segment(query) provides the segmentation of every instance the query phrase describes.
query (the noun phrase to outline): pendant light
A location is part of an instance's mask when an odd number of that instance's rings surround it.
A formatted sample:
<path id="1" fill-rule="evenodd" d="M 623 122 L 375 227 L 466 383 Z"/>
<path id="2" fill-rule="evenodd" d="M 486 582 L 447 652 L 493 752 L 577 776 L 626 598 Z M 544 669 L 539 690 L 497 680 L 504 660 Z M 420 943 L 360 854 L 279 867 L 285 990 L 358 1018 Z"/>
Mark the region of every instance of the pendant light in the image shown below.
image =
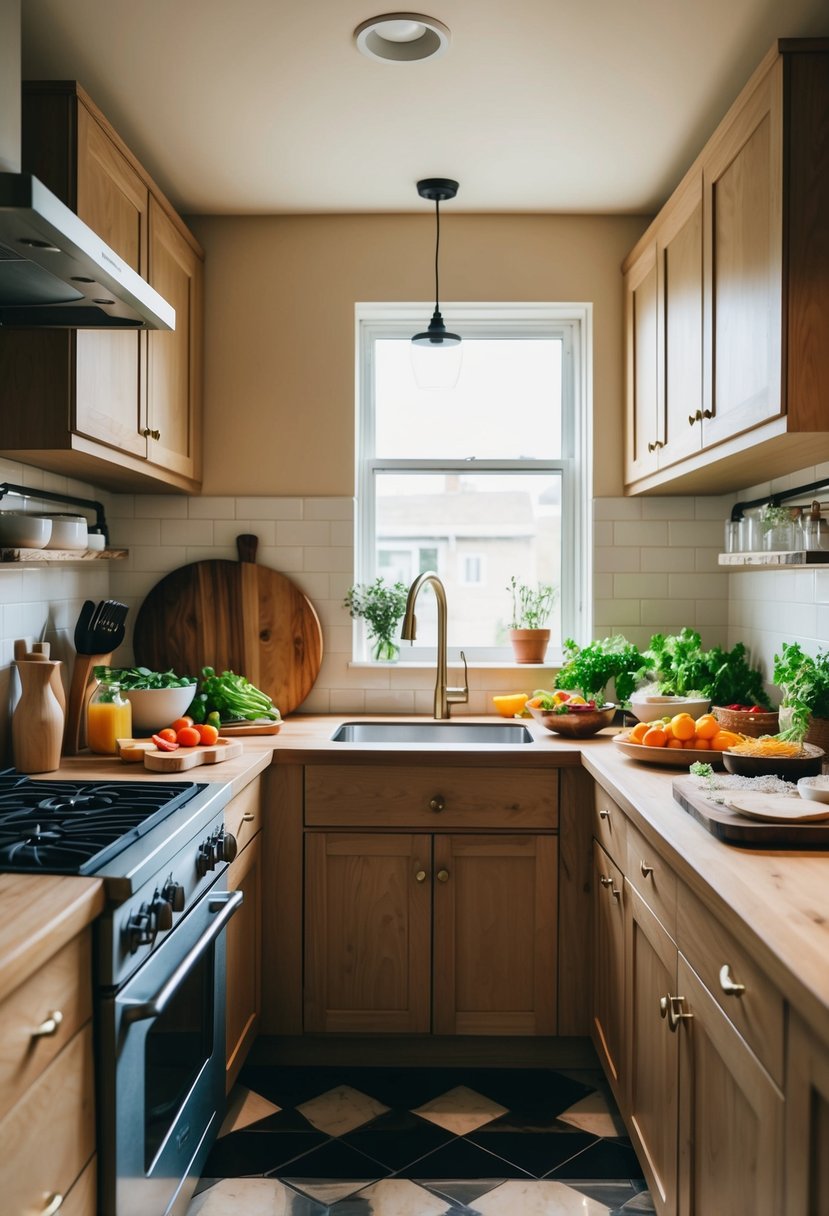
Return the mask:
<path id="1" fill-rule="evenodd" d="M 435 309 L 427 330 L 413 336 L 411 348 L 412 366 L 418 387 L 433 389 L 450 389 L 455 386 L 460 372 L 462 353 L 460 336 L 447 330 L 439 309 L 439 283 L 440 203 L 456 197 L 459 182 L 441 178 L 430 178 L 417 181 L 418 195 L 435 203 L 436 216 L 435 271 Z"/>

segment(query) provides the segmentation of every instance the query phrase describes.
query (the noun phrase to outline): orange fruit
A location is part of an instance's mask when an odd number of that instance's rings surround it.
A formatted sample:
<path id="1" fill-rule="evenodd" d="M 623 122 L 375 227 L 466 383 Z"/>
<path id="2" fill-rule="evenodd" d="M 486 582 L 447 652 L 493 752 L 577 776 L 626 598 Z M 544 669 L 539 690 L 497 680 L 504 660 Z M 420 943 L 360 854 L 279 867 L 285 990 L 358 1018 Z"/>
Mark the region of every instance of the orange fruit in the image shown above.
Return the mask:
<path id="1" fill-rule="evenodd" d="M 716 718 L 711 714 L 704 714 L 696 721 L 695 730 L 697 739 L 707 740 L 714 737 L 721 728 Z"/>
<path id="2" fill-rule="evenodd" d="M 719 730 L 710 742 L 710 746 L 713 750 L 722 751 L 726 750 L 732 747 L 739 741 L 739 737 L 729 731 Z"/>
<path id="3" fill-rule="evenodd" d="M 680 713 L 672 719 L 670 725 L 672 732 L 674 738 L 684 742 L 693 738 L 695 734 L 695 722 L 688 713 Z"/>
<path id="4" fill-rule="evenodd" d="M 628 742 L 638 743 L 642 743 L 644 736 L 650 728 L 650 724 L 645 722 L 639 722 L 632 729 L 628 738 Z"/>
<path id="5" fill-rule="evenodd" d="M 684 745 L 683 742 L 676 738 L 668 739 L 667 747 L 674 749 L 683 749 Z"/>
<path id="6" fill-rule="evenodd" d="M 702 737 L 698 737 L 693 741 L 695 750 L 711 750 L 712 747 L 710 739 Z"/>
<path id="7" fill-rule="evenodd" d="M 660 727 L 652 727 L 644 735 L 642 742 L 645 746 L 656 747 L 665 747 L 668 741 L 668 737 L 665 731 Z"/>
<path id="8" fill-rule="evenodd" d="M 684 749 L 691 750 L 695 750 L 697 741 L 695 739 L 691 739 L 684 742 L 683 745 Z"/>
<path id="9" fill-rule="evenodd" d="M 493 696 L 492 700 L 500 716 L 507 717 L 512 717 L 523 712 L 526 703 L 528 699 L 527 694 L 523 693 L 504 694 L 503 695 Z"/>

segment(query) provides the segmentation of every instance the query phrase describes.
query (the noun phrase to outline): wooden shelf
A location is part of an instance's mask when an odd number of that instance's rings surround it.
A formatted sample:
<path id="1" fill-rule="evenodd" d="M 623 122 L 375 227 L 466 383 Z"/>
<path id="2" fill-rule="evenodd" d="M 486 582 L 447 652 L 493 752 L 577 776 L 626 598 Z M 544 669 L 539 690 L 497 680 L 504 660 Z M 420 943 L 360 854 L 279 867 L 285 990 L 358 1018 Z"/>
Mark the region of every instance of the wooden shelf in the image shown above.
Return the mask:
<path id="1" fill-rule="evenodd" d="M 718 565 L 736 569 L 769 569 L 798 568 L 820 566 L 829 566 L 829 552 L 799 550 L 795 551 L 756 552 L 719 554 Z"/>
<path id="2" fill-rule="evenodd" d="M 100 560 L 124 560 L 129 554 L 128 549 L 80 550 L 52 550 L 4 547 L 0 546 L 0 564 L 32 564 L 78 562 L 84 562 Z"/>

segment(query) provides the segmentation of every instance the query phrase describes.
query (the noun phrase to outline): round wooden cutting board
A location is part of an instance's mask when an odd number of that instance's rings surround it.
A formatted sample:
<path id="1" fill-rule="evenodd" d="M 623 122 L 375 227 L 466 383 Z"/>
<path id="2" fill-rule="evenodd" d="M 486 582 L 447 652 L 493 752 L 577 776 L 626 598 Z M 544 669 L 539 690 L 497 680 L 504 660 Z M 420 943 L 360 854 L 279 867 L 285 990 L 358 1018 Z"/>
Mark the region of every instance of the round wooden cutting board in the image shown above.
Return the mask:
<path id="1" fill-rule="evenodd" d="M 172 668 L 178 674 L 199 676 L 203 666 L 212 666 L 219 673 L 227 669 L 242 675 L 268 695 L 283 715 L 291 713 L 308 695 L 318 675 L 323 657 L 322 628 L 312 603 L 287 576 L 255 563 L 258 537 L 243 534 L 237 538 L 239 562 L 219 559 L 193 563 L 169 573 L 148 593 L 135 620 L 133 644 L 136 664 L 160 671 Z"/>

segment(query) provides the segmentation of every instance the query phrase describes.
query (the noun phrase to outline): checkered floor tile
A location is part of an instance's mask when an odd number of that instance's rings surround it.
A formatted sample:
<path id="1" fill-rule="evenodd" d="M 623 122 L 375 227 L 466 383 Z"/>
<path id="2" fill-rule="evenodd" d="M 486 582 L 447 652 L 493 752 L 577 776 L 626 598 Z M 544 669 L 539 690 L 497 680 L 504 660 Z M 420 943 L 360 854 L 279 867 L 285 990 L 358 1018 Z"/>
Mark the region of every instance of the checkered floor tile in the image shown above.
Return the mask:
<path id="1" fill-rule="evenodd" d="M 491 1069 L 272 1068 L 248 1066 L 231 1098 L 227 1117 L 187 1216 L 571 1216 L 652 1216 L 654 1209 L 635 1155 L 601 1073 L 585 1070 Z"/>

